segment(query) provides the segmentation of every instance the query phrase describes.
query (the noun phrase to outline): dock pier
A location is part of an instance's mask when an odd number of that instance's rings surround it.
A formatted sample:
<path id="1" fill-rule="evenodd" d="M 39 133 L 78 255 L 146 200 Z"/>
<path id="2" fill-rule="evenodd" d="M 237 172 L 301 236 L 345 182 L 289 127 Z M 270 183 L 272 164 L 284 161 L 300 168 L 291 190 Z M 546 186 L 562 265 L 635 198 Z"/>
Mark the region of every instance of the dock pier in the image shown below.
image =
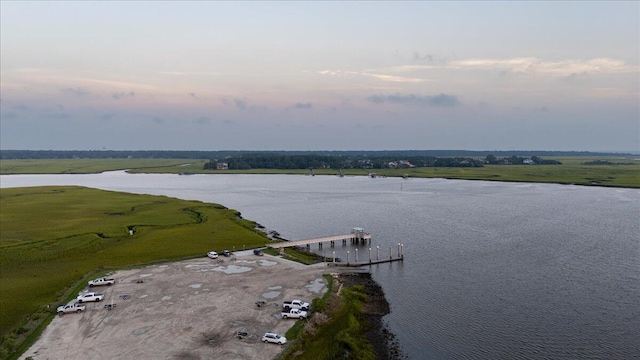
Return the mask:
<path id="1" fill-rule="evenodd" d="M 292 241 L 286 241 L 277 243 L 267 244 L 268 247 L 278 249 L 282 254 L 284 248 L 291 247 L 301 246 L 305 245 L 309 250 L 312 244 L 318 244 L 319 249 L 322 249 L 324 243 L 330 243 L 330 247 L 335 247 L 335 243 L 341 240 L 343 245 L 346 245 L 348 240 L 353 244 L 357 244 L 371 242 L 371 235 L 367 233 L 366 234 L 362 228 L 353 228 L 351 233 L 344 235 L 338 235 L 326 237 Z"/>
<path id="2" fill-rule="evenodd" d="M 266 245 L 271 248 L 278 249 L 280 254 L 283 254 L 285 248 L 290 247 L 305 246 L 309 251 L 312 244 L 318 244 L 318 248 L 322 249 L 324 243 L 329 243 L 331 248 L 334 248 L 337 241 L 341 241 L 344 247 L 349 240 L 353 244 L 362 244 L 371 242 L 371 235 L 367 233 L 361 228 L 353 228 L 350 234 L 293 241 L 285 241 Z M 325 261 L 327 266 L 340 267 L 356 267 L 384 263 L 399 261 L 403 261 L 404 257 L 404 253 L 403 244 L 397 243 L 397 255 L 394 256 L 392 247 L 389 247 L 389 258 L 380 258 L 380 247 L 376 246 L 375 260 L 372 255 L 372 247 L 368 248 L 368 262 L 359 262 L 359 256 L 357 247 L 354 252 L 355 261 L 351 262 L 351 256 L 350 251 L 347 251 L 347 262 L 338 262 L 334 250 L 331 262 Z"/>
<path id="3" fill-rule="evenodd" d="M 359 262 L 358 253 L 358 249 L 355 249 L 354 256 L 355 254 L 355 262 L 351 262 L 350 255 L 350 251 L 347 251 L 347 263 L 340 262 L 336 262 L 335 251 L 333 254 L 333 262 L 326 262 L 327 266 L 338 267 L 358 267 L 377 264 L 393 262 L 398 261 L 403 261 L 404 257 L 404 247 L 402 243 L 398 243 L 397 256 L 395 257 L 393 256 L 392 247 L 389 247 L 389 258 L 380 259 L 380 250 L 379 246 L 376 246 L 376 257 L 375 261 L 372 257 L 372 248 L 369 248 L 369 262 Z"/>

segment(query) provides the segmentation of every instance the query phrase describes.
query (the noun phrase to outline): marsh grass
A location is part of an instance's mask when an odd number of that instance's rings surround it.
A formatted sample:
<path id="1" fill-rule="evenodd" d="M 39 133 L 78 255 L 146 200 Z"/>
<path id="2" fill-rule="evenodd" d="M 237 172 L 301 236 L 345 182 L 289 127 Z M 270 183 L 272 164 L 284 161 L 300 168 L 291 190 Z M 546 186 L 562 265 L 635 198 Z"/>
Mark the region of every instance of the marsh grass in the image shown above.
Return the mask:
<path id="1" fill-rule="evenodd" d="M 588 157 L 545 157 L 545 159 L 561 161 L 562 165 L 486 165 L 481 168 L 445 168 L 377 169 L 342 169 L 343 174 L 349 176 L 368 176 L 370 172 L 382 176 L 397 177 L 438 178 L 518 182 L 532 182 L 640 188 L 640 162 L 636 159 L 608 156 Z M 267 169 L 233 170 L 203 170 L 205 160 L 181 159 L 48 159 L 44 160 L 0 160 L 0 174 L 54 174 L 77 173 L 96 173 L 107 171 L 128 169 L 129 172 L 138 173 L 210 174 L 285 174 L 312 175 L 309 169 L 289 170 Z M 338 175 L 338 169 L 314 169 L 314 175 Z M 587 165 L 583 163 L 594 160 L 609 161 L 614 165 Z"/>
<path id="2" fill-rule="evenodd" d="M 202 169 L 204 162 L 203 160 L 186 159 L 2 159 L 0 162 L 0 174 L 71 174 L 98 173 L 106 171 L 111 171 L 131 169 L 146 169 L 151 172 L 155 167 L 169 168 L 175 168 L 175 173 L 184 172 L 186 168 L 193 166 Z"/>
<path id="3" fill-rule="evenodd" d="M 89 277 L 116 269 L 166 261 L 205 256 L 206 252 L 244 246 L 248 248 L 263 246 L 268 240 L 264 233 L 255 229 L 255 223 L 241 218 L 237 211 L 218 205 L 159 196 L 127 194 L 79 187 L 36 187 L 1 189 L 0 237 L 0 327 L 3 344 L 19 343 L 40 325 L 33 322 L 34 313 L 40 319 L 48 317 L 57 305 L 74 296 L 68 290 L 75 285 L 83 288 Z M 27 331 L 19 330 L 27 326 Z"/>

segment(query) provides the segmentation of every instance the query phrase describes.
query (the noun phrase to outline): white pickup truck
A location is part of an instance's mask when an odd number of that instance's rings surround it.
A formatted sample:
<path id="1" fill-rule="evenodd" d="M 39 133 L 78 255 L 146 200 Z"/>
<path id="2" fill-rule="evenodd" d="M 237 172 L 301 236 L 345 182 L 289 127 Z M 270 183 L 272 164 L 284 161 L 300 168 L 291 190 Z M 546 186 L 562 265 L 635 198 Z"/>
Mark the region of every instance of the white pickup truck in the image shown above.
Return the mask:
<path id="1" fill-rule="evenodd" d="M 292 309 L 309 310 L 310 304 L 301 300 L 297 300 L 287 301 L 283 302 L 283 308 L 286 310 Z"/>
<path id="2" fill-rule="evenodd" d="M 115 279 L 107 278 L 98 278 L 88 282 L 88 286 L 90 287 L 101 286 L 105 285 L 109 286 L 115 283 Z"/>
<path id="3" fill-rule="evenodd" d="M 67 313 L 71 313 L 74 312 L 79 313 L 85 310 L 86 308 L 85 306 L 77 303 L 72 303 L 74 304 L 69 304 L 57 307 L 57 313 L 62 316 L 63 315 Z"/>
<path id="4" fill-rule="evenodd" d="M 100 301 L 104 299 L 104 294 L 92 292 L 88 292 L 90 293 L 81 294 L 76 298 L 79 303 L 88 302 L 96 302 Z"/>
<path id="5" fill-rule="evenodd" d="M 307 312 L 299 309 L 291 309 L 288 311 L 282 312 L 281 315 L 283 319 L 292 318 L 300 319 L 301 318 L 307 318 Z"/>

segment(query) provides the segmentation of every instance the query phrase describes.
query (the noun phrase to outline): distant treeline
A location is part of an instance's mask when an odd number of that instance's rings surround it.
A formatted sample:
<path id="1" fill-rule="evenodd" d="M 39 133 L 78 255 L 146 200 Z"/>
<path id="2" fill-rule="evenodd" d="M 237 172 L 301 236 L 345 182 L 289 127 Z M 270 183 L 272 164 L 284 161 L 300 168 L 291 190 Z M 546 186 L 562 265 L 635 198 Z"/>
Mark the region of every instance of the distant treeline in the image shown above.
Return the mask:
<path id="1" fill-rule="evenodd" d="M 318 155 L 301 155 L 252 153 L 238 156 L 229 156 L 222 159 L 212 159 L 204 165 L 203 169 L 226 169 L 237 170 L 260 169 L 371 169 L 425 167 L 482 167 L 486 164 L 503 165 L 561 165 L 560 161 L 543 159 L 537 156 L 526 157 L 514 156 L 499 158 L 492 154 L 488 155 L 484 158 L 458 157 L 408 156 L 401 158 L 392 155 L 373 157 L 375 156 L 340 156 Z"/>
<path id="2" fill-rule="evenodd" d="M 401 158 L 390 156 L 359 156 L 299 155 L 254 153 L 220 159 L 213 159 L 204 165 L 204 169 L 217 169 L 224 163 L 224 168 L 239 170 L 258 169 L 350 169 L 358 168 L 369 169 L 423 167 L 482 167 L 485 160 L 461 157 L 447 158 L 441 158 L 421 156 L 409 156 Z"/>
<path id="3" fill-rule="evenodd" d="M 563 156 L 635 156 L 630 153 L 612 153 L 577 151 L 480 151 L 458 150 L 397 150 L 375 151 L 363 150 L 341 151 L 258 151 L 244 150 L 234 151 L 230 150 L 220 151 L 175 151 L 153 150 L 80 150 L 76 151 L 70 150 L 0 150 L 0 159 L 68 159 L 81 158 L 98 159 L 141 158 L 180 159 L 223 159 L 229 157 L 237 157 L 254 154 L 269 155 L 301 155 L 306 156 L 310 155 L 334 157 L 350 157 L 400 159 L 416 158 L 421 157 L 427 158 L 431 157 L 438 158 L 448 157 L 453 158 L 463 157 L 480 159 L 490 155 L 502 157 Z"/>

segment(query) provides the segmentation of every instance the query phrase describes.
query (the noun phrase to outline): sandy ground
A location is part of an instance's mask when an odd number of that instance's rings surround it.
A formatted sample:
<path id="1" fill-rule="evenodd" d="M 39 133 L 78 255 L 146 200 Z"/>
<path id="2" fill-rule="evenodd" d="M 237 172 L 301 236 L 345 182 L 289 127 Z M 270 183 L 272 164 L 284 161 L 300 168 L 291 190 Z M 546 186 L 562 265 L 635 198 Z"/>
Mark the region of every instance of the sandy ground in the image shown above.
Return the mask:
<path id="1" fill-rule="evenodd" d="M 107 296 L 101 303 L 88 303 L 85 313 L 57 316 L 45 330 L 40 338 L 20 359 L 31 357 L 35 360 L 84 359 L 273 359 L 282 351 L 281 345 L 261 343 L 260 338 L 267 330 L 283 334 L 294 324 L 295 320 L 283 320 L 280 315 L 282 301 L 295 298 L 310 301 L 326 292 L 326 283 L 322 276 L 327 270 L 322 264 L 307 266 L 272 256 L 256 256 L 249 251 L 235 254 L 232 258 L 221 257 L 219 261 L 206 258 L 156 265 L 138 269 L 118 271 L 113 276 L 117 282 L 114 286 L 94 288 Z M 247 337 L 240 339 L 237 335 L 239 331 L 248 333 Z M 116 305 L 110 311 L 104 307 L 109 304 Z M 264 301 L 265 305 L 257 306 L 255 301 Z"/>

